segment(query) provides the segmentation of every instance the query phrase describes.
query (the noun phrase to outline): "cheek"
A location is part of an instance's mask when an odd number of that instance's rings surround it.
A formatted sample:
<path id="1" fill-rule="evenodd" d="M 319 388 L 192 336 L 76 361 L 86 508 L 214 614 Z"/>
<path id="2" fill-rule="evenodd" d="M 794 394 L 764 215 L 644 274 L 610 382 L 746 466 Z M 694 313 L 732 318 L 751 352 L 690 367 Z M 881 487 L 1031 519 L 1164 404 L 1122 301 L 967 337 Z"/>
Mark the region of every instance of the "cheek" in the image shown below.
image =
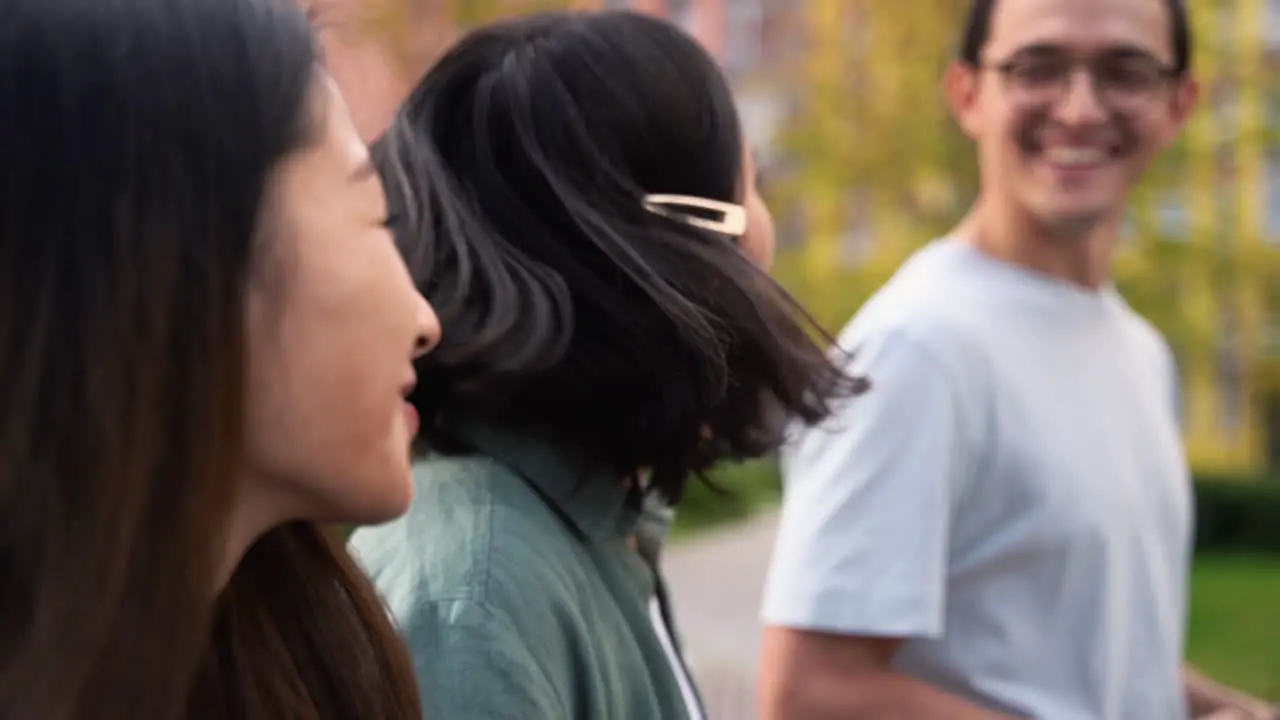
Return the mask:
<path id="1" fill-rule="evenodd" d="M 1007 115 L 999 117 L 999 122 L 994 125 L 991 142 L 998 145 L 1005 156 L 1015 161 L 1023 159 L 1035 145 L 1037 137 L 1045 122 L 1030 115 Z"/>
<path id="2" fill-rule="evenodd" d="M 772 215 L 759 195 L 753 194 L 746 204 L 748 224 L 746 233 L 741 240 L 743 252 L 754 262 L 761 267 L 767 269 L 771 267 L 774 259 L 776 241 Z"/>
<path id="3" fill-rule="evenodd" d="M 1160 117 L 1146 120 L 1133 122 L 1130 125 L 1136 147 L 1135 156 L 1143 162 L 1148 161 L 1161 151 L 1165 149 L 1173 135 L 1166 124 Z"/>
<path id="4" fill-rule="evenodd" d="M 1014 118 L 998 118 L 985 127 L 977 142 L 977 150 L 980 167 L 984 174 L 1000 174 L 1019 171 L 1026 161 L 1021 139 L 1024 133 Z"/>
<path id="5" fill-rule="evenodd" d="M 305 282 L 293 278 L 297 291 L 281 299 L 278 313 L 257 324 L 251 341 L 248 432 L 252 481 L 264 484 L 270 496 L 287 498 L 294 515 L 322 521 L 376 522 L 401 513 L 411 494 L 407 436 L 398 390 L 408 364 L 407 342 L 398 336 L 392 351 L 384 316 L 378 317 L 376 298 L 383 294 L 375 285 L 331 283 L 321 292 L 309 292 Z"/>

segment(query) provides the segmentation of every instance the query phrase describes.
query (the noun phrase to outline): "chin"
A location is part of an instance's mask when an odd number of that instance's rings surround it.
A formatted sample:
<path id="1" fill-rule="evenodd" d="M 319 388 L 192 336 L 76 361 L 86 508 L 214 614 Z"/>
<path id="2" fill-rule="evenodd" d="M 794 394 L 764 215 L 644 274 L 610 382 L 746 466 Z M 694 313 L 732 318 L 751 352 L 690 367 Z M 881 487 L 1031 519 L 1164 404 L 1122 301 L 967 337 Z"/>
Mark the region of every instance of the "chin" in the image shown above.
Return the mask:
<path id="1" fill-rule="evenodd" d="M 411 502 L 390 502 L 383 505 L 371 505 L 351 513 L 347 513 L 343 521 L 339 524 L 363 526 L 379 525 L 393 521 L 406 514 L 411 506 Z"/>
<path id="2" fill-rule="evenodd" d="M 1115 209 L 1105 202 L 1081 202 L 1059 203 L 1041 203 L 1034 215 L 1041 225 L 1055 232 L 1071 233 L 1091 230 L 1104 222 L 1114 214 Z"/>
<path id="3" fill-rule="evenodd" d="M 411 470 L 406 469 L 396 474 L 394 481 L 385 475 L 360 486 L 362 496 L 349 498 L 342 509 L 340 523 L 360 525 L 376 525 L 391 521 L 405 514 L 410 509 L 414 495 L 414 485 Z"/>

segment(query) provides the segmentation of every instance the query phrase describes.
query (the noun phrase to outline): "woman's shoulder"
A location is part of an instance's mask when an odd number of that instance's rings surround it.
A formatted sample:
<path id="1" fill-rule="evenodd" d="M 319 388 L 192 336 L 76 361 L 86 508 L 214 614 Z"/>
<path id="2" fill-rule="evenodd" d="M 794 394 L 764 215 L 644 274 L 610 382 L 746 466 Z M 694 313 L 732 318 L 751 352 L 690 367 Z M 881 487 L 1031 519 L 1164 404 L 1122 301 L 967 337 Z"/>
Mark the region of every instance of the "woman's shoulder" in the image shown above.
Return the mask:
<path id="1" fill-rule="evenodd" d="M 490 457 L 479 455 L 429 457 L 415 464 L 415 496 L 409 512 L 391 523 L 356 530 L 350 541 L 352 551 L 392 605 L 454 600 L 504 604 L 532 593 L 542 595 L 563 584 L 578 549 L 570 530 L 517 473 Z"/>
<path id="2" fill-rule="evenodd" d="M 452 455 L 431 454 L 416 460 L 413 466 L 415 487 L 419 498 L 424 493 L 465 493 L 454 499 L 471 498 L 489 500 L 488 494 L 505 488 L 511 480 L 518 479 L 513 470 L 498 460 L 488 455 L 472 453 Z"/>
<path id="3" fill-rule="evenodd" d="M 461 543 L 471 544 L 481 537 L 490 545 L 488 552 L 533 551 L 552 543 L 573 541 L 572 534 L 556 512 L 519 472 L 501 461 L 484 454 L 464 455 L 432 455 L 418 461 L 414 467 L 415 495 L 410 510 L 396 522 L 414 528 L 416 535 L 432 535 L 442 550 Z"/>

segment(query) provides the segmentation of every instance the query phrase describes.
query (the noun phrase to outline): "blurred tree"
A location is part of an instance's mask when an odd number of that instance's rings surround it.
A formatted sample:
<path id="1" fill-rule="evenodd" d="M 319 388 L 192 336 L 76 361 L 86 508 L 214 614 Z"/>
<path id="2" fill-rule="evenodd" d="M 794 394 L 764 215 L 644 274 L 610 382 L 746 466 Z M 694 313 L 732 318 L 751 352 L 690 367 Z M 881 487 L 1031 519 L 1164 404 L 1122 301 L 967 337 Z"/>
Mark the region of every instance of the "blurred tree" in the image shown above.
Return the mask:
<path id="1" fill-rule="evenodd" d="M 1278 94 L 1263 36 L 1265 0 L 1189 0 L 1196 50 L 1194 65 L 1204 96 L 1182 139 L 1154 165 L 1134 195 L 1116 267 L 1117 282 L 1135 308 L 1165 333 L 1179 360 L 1189 446 L 1199 467 L 1225 469 L 1259 466 L 1263 458 L 1261 416 L 1254 398 L 1266 387 L 1280 388 L 1280 363 L 1261 356 L 1269 325 L 1280 310 L 1280 260 L 1268 232 L 1267 167 L 1280 127 L 1266 123 L 1267 106 Z M 839 327 L 912 251 L 956 222 L 976 195 L 977 175 L 971 147 L 950 118 L 940 92 L 942 72 L 955 50 L 966 4 L 943 0 L 892 3 L 881 0 L 810 0 L 804 7 L 807 35 L 803 58 L 786 82 L 795 97 L 780 140 L 789 171 L 774 182 L 774 204 L 781 218 L 798 217 L 802 242 L 779 255 L 778 274 L 829 328 Z"/>
<path id="2" fill-rule="evenodd" d="M 364 137 L 371 139 L 380 133 L 414 82 L 466 28 L 501 18 L 545 10 L 574 7 L 590 0 L 413 0 L 310 0 L 311 6 L 317 8 L 326 52 L 326 63 L 344 91 Z"/>
<path id="3" fill-rule="evenodd" d="M 470 27 L 501 18 L 552 10 L 560 10 L 583 6 L 582 3 L 571 0 L 452 0 L 452 18 L 459 26 Z"/>
<path id="4" fill-rule="evenodd" d="M 361 32 L 385 49 L 408 74 L 415 76 L 423 71 L 466 29 L 499 19 L 543 11 L 592 6 L 591 0 L 346 0 L 350 2 L 364 2 L 360 25 Z"/>
<path id="5" fill-rule="evenodd" d="M 828 327 L 841 325 L 856 306 L 915 248 L 956 221 L 975 191 L 976 175 L 969 148 L 947 114 L 940 90 L 942 71 L 952 54 L 965 6 L 952 0 L 915 0 L 909 3 L 890 3 L 879 0 L 811 0 L 805 4 L 806 52 L 789 84 L 794 94 L 793 111 L 781 135 L 782 153 L 794 162 L 792 171 L 778 181 L 775 198 L 780 215 L 793 214 L 802 219 L 804 243 L 796 256 L 781 258 L 779 270 Z"/>
<path id="6" fill-rule="evenodd" d="M 1263 0 L 1192 0 L 1190 6 L 1196 49 L 1193 66 L 1202 87 L 1201 101 L 1177 147 L 1158 162 L 1135 197 L 1135 230 L 1117 276 L 1131 304 L 1160 328 L 1177 354 L 1183 383 L 1183 421 L 1189 452 L 1198 468 L 1209 470 L 1257 469 L 1266 463 L 1264 409 L 1261 403 L 1266 364 L 1261 350 L 1269 302 L 1267 287 L 1275 279 L 1276 253 L 1269 237 L 1266 201 L 1267 165 L 1275 134 L 1265 126 L 1265 100 L 1275 92 L 1264 47 L 1265 7 Z"/>

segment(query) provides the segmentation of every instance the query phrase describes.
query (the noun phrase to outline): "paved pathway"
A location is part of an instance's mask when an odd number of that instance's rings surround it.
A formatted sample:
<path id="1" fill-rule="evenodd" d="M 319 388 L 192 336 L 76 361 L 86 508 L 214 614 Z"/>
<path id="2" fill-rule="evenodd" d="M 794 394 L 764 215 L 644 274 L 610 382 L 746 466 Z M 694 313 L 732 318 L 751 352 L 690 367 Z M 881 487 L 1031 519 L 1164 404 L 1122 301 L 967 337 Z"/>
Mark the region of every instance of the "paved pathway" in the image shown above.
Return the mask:
<path id="1" fill-rule="evenodd" d="M 758 662 L 760 633 L 758 619 L 762 585 L 775 534 L 777 514 L 769 513 L 736 525 L 674 544 L 664 553 L 663 566 L 673 600 L 677 621 L 691 666 L 706 700 L 711 720 L 754 720 L 754 680 Z"/>

